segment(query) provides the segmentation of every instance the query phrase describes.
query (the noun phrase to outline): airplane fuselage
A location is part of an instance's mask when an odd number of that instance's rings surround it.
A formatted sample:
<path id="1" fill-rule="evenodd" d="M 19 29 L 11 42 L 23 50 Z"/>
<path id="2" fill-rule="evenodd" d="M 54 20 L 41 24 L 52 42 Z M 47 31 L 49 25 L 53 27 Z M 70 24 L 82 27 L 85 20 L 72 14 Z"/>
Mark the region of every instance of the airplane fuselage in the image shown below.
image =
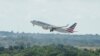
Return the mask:
<path id="1" fill-rule="evenodd" d="M 31 21 L 32 24 L 35 25 L 43 27 L 42 28 L 46 30 L 49 29 L 50 31 L 51 32 L 56 31 L 64 33 L 73 33 L 74 32 L 73 29 L 75 28 L 76 24 L 75 22 L 71 27 L 67 28 L 64 28 L 51 25 L 43 22 L 34 20 L 35 21 Z"/>

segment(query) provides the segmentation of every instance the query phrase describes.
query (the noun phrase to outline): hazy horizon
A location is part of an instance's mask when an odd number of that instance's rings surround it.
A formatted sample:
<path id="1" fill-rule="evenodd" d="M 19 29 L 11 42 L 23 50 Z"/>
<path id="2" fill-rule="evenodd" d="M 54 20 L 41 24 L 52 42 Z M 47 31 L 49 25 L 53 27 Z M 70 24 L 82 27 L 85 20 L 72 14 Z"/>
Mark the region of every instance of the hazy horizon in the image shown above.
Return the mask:
<path id="1" fill-rule="evenodd" d="M 79 32 L 74 33 L 77 34 L 100 34 L 100 25 L 99 27 L 100 21 L 100 1 L 98 0 L 8 0 L 10 1 L 6 0 L 0 0 L 0 31 L 9 31 L 20 32 L 24 32 L 41 33 L 49 33 L 49 30 L 44 30 L 40 27 L 35 26 L 34 28 L 30 22 L 32 20 L 37 20 L 41 21 L 54 25 L 59 26 L 63 26 L 67 24 L 71 25 L 75 22 L 79 23 L 78 24 L 75 30 Z M 57 32 L 52 32 L 55 33 Z"/>

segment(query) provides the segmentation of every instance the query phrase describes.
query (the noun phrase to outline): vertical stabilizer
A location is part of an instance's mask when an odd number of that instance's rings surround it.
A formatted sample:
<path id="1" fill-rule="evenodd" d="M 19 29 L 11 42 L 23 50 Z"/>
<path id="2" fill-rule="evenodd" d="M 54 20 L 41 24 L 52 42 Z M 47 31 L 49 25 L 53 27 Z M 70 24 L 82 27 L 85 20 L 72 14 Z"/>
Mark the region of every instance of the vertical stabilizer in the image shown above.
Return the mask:
<path id="1" fill-rule="evenodd" d="M 73 33 L 75 28 L 77 24 L 78 23 L 74 23 L 74 24 L 70 26 L 67 30 L 69 32 Z"/>

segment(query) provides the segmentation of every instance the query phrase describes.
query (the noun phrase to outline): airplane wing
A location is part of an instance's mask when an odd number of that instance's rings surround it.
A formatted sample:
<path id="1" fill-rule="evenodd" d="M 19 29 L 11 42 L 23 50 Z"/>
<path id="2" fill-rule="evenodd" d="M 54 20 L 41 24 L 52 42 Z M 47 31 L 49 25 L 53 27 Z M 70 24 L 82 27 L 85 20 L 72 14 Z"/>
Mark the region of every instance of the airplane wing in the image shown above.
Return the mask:
<path id="1" fill-rule="evenodd" d="M 52 25 L 39 21 L 34 20 L 30 22 L 34 25 L 33 26 L 35 25 L 40 26 L 44 29 L 47 30 L 47 29 L 51 29 L 53 27 L 57 27 L 53 25 Z"/>

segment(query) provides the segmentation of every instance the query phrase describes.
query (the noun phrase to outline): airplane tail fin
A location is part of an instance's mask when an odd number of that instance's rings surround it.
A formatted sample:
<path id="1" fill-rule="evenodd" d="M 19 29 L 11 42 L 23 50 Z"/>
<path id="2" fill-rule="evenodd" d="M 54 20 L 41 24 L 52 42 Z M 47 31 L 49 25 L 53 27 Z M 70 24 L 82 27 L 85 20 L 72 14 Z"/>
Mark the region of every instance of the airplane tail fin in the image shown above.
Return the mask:
<path id="1" fill-rule="evenodd" d="M 74 23 L 74 24 L 70 26 L 67 30 L 69 32 L 74 32 L 75 26 L 76 28 L 77 23 Z"/>

